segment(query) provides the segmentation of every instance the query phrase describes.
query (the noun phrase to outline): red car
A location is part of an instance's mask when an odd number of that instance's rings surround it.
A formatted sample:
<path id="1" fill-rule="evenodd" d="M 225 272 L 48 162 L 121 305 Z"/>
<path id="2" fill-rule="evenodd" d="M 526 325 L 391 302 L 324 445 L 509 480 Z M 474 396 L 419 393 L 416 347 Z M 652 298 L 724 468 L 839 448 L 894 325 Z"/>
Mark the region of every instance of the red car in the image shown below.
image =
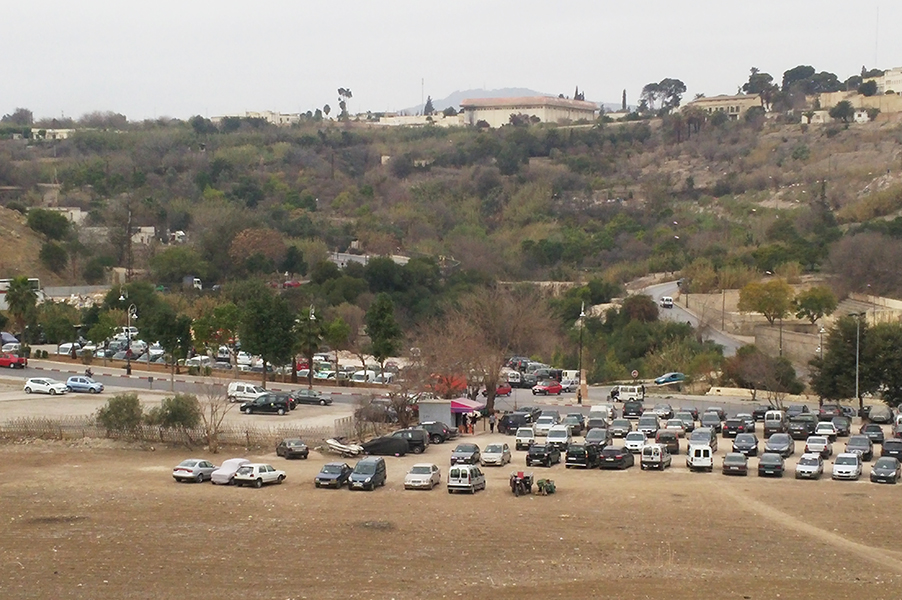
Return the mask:
<path id="1" fill-rule="evenodd" d="M 5 353 L 0 353 L 0 368 L 25 368 L 27 365 L 27 358 Z"/>
<path id="2" fill-rule="evenodd" d="M 495 396 L 511 396 L 512 392 L 512 386 L 507 382 L 502 382 L 497 384 Z M 483 390 L 482 393 L 483 396 L 487 396 L 487 390 Z"/>
<path id="3" fill-rule="evenodd" d="M 555 394 L 560 395 L 563 389 L 561 384 L 559 382 L 552 380 L 540 382 L 532 388 L 533 395 L 539 395 L 537 394 L 548 395 Z"/>

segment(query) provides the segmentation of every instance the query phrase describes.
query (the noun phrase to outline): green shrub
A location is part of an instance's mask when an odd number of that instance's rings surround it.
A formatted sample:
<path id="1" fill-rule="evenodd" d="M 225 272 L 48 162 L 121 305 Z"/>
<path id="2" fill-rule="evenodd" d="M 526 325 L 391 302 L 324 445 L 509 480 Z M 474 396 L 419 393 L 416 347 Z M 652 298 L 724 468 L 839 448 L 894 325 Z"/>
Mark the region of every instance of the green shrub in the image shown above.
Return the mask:
<path id="1" fill-rule="evenodd" d="M 160 406 L 149 410 L 144 420 L 149 424 L 172 429 L 192 429 L 198 426 L 201 420 L 201 406 L 196 396 L 189 394 L 177 394 L 173 397 L 164 398 Z"/>
<path id="2" fill-rule="evenodd" d="M 107 435 L 111 433 L 126 434 L 136 434 L 144 419 L 142 406 L 136 393 L 126 393 L 116 395 L 108 400 L 107 404 L 99 409 L 96 414 L 97 423 L 106 429 Z"/>

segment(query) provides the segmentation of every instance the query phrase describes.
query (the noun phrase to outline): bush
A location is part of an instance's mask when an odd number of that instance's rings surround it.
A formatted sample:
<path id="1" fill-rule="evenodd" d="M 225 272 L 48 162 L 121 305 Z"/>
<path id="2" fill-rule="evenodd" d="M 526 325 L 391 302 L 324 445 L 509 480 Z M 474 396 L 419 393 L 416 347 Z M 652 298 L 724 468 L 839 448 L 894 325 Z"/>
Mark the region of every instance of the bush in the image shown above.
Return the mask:
<path id="1" fill-rule="evenodd" d="M 93 351 L 89 350 L 83 350 L 80 357 L 82 363 L 86 365 L 91 365 L 93 362 L 94 355 Z"/>
<path id="2" fill-rule="evenodd" d="M 96 420 L 98 424 L 106 429 L 108 435 L 112 433 L 135 435 L 144 420 L 143 409 L 136 393 L 125 393 L 116 395 L 108 400 L 107 404 L 99 409 L 96 414 Z"/>
<path id="3" fill-rule="evenodd" d="M 164 398 L 160 407 L 150 410 L 145 418 L 147 424 L 173 429 L 193 429 L 201 423 L 201 406 L 196 396 L 189 394 L 177 394 L 173 397 Z"/>

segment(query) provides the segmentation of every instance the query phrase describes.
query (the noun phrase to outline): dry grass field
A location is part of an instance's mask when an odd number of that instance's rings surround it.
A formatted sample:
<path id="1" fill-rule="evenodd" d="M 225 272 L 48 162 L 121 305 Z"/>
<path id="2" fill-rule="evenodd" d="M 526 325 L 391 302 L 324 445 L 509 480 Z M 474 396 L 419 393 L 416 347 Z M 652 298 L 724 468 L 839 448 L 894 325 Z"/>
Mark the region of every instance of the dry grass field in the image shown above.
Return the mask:
<path id="1" fill-rule="evenodd" d="M 314 489 L 312 479 L 323 463 L 336 458 L 312 451 L 309 461 L 285 461 L 272 453 L 248 458 L 269 461 L 288 472 L 285 484 L 257 489 L 174 483 L 169 472 L 182 458 L 205 454 L 200 450 L 131 448 L 87 439 L 78 443 L 33 441 L 0 445 L 0 596 L 4 598 L 242 598 L 556 598 L 898 598 L 902 560 L 894 535 L 902 489 L 861 482 L 770 480 L 689 473 L 680 454 L 667 472 L 535 469 L 557 481 L 558 494 L 515 498 L 506 483 L 511 467 L 487 469 L 488 489 L 473 496 L 403 490 L 403 475 L 414 462 L 436 462 L 446 474 L 452 444 L 433 446 L 421 457 L 387 458 L 389 482 L 372 493 Z M 523 469 L 524 454 L 515 453 L 513 466 Z M 475 440 L 482 445 L 502 437 L 482 435 Z M 241 452 L 210 457 L 216 462 Z"/>

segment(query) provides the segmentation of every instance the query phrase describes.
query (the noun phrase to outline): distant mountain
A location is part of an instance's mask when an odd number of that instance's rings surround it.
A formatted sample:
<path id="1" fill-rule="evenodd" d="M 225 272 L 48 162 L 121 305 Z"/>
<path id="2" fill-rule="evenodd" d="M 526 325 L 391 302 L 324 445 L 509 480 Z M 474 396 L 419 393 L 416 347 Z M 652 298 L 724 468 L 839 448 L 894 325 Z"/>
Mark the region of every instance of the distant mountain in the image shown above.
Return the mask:
<path id="1" fill-rule="evenodd" d="M 542 96 L 557 96 L 557 94 L 551 94 L 526 88 L 502 88 L 493 90 L 475 89 L 456 91 L 442 99 L 433 99 L 433 106 L 436 111 L 441 111 L 450 106 L 459 111 L 462 100 L 476 98 L 496 98 Z M 409 108 L 403 109 L 398 113 L 414 115 L 421 114 L 424 108 L 423 103 Z M 598 103 L 608 112 L 620 110 L 621 105 L 617 103 Z"/>

